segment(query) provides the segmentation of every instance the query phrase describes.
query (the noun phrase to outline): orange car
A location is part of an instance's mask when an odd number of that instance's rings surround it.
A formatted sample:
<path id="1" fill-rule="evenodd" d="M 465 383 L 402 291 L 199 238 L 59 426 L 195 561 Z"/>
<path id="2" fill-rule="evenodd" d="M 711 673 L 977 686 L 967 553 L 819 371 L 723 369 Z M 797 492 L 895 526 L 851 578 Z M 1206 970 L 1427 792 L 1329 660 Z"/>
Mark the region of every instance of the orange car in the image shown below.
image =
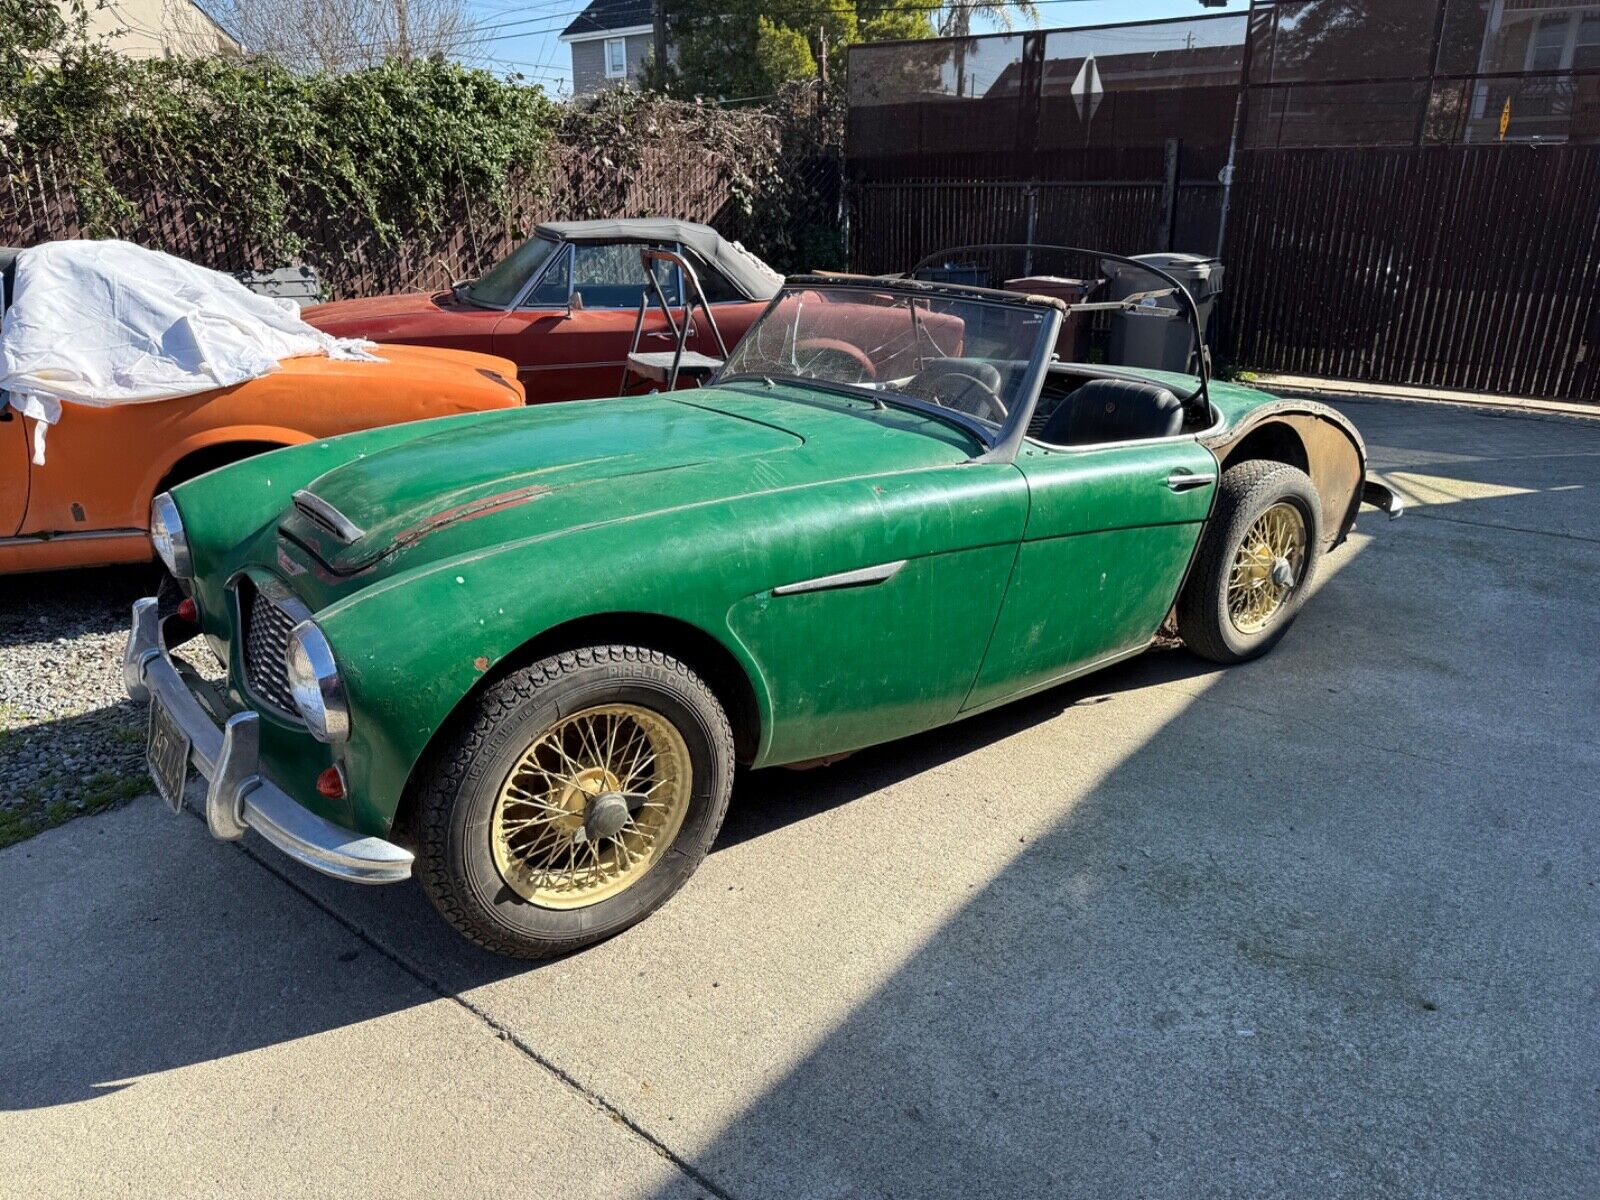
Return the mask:
<path id="1" fill-rule="evenodd" d="M 468 352 L 384 344 L 376 349 L 384 362 L 337 361 L 314 356 L 285 359 L 277 372 L 237 385 L 187 397 L 102 408 L 67 404 L 60 422 L 48 431 L 45 465 L 31 464 L 32 421 L 9 407 L 0 408 L 0 574 L 150 560 L 148 517 L 151 497 L 183 480 L 259 452 L 377 426 L 458 413 L 521 406 L 525 397 L 513 364 L 503 358 Z"/>

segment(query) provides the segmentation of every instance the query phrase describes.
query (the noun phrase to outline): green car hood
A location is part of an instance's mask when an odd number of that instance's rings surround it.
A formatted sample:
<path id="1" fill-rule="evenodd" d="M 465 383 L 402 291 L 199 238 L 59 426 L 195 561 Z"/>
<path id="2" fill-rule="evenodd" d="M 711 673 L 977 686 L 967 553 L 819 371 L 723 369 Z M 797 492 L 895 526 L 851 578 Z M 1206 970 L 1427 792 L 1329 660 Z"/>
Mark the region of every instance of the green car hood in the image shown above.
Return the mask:
<path id="1" fill-rule="evenodd" d="M 732 497 L 777 486 L 960 460 L 972 450 L 945 426 L 918 418 L 886 425 L 834 406 L 711 388 L 690 401 L 661 396 L 556 404 L 429 423 L 416 436 L 356 458 L 316 478 L 284 513 L 278 530 L 336 576 L 366 574 L 414 557 L 465 552 L 478 544 Z M 820 439 L 832 453 L 801 454 L 799 463 L 776 465 Z M 482 534 L 463 537 L 468 522 Z"/>

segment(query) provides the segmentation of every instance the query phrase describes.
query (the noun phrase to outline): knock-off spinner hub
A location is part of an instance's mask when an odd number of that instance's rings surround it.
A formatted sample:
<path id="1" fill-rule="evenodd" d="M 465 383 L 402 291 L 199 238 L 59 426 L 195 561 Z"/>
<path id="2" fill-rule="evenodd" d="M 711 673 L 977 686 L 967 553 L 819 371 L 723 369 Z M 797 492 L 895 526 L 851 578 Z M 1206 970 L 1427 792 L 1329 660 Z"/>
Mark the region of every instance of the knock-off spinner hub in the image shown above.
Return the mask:
<path id="1" fill-rule="evenodd" d="M 589 840 L 597 840 L 614 836 L 626 825 L 630 815 L 630 810 L 626 799 L 620 793 L 609 791 L 598 796 L 589 804 L 584 821 L 584 832 Z"/>

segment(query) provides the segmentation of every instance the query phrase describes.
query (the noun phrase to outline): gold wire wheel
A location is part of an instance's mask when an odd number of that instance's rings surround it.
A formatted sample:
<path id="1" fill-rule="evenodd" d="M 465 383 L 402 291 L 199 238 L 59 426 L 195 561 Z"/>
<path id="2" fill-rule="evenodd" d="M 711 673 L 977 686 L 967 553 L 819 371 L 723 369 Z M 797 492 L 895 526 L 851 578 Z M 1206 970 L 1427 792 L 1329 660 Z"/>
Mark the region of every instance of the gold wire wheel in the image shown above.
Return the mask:
<path id="1" fill-rule="evenodd" d="M 490 820 L 494 863 L 509 886 L 526 901 L 551 909 L 575 909 L 598 903 L 635 884 L 674 842 L 689 807 L 693 770 L 687 746 L 679 731 L 659 714 L 632 704 L 606 704 L 583 709 L 552 724 L 523 752 L 501 786 Z"/>
<path id="2" fill-rule="evenodd" d="M 1307 534 L 1304 516 L 1295 504 L 1285 501 L 1272 506 L 1254 522 L 1244 537 L 1231 569 L 1227 590 L 1229 617 L 1236 629 L 1243 634 L 1257 634 L 1269 625 L 1299 584 L 1306 556 Z"/>

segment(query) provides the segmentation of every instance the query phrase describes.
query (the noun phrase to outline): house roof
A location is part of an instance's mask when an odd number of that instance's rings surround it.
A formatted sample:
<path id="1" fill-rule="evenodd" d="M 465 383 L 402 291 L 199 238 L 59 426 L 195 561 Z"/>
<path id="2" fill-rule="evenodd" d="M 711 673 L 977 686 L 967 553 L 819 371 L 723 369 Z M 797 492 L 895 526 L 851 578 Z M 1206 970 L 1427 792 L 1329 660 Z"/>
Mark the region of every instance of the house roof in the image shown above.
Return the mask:
<path id="1" fill-rule="evenodd" d="M 652 0 L 591 0 L 585 10 L 567 26 L 561 35 L 562 40 L 579 39 L 601 35 L 616 30 L 637 28 L 650 25 L 653 19 Z"/>

